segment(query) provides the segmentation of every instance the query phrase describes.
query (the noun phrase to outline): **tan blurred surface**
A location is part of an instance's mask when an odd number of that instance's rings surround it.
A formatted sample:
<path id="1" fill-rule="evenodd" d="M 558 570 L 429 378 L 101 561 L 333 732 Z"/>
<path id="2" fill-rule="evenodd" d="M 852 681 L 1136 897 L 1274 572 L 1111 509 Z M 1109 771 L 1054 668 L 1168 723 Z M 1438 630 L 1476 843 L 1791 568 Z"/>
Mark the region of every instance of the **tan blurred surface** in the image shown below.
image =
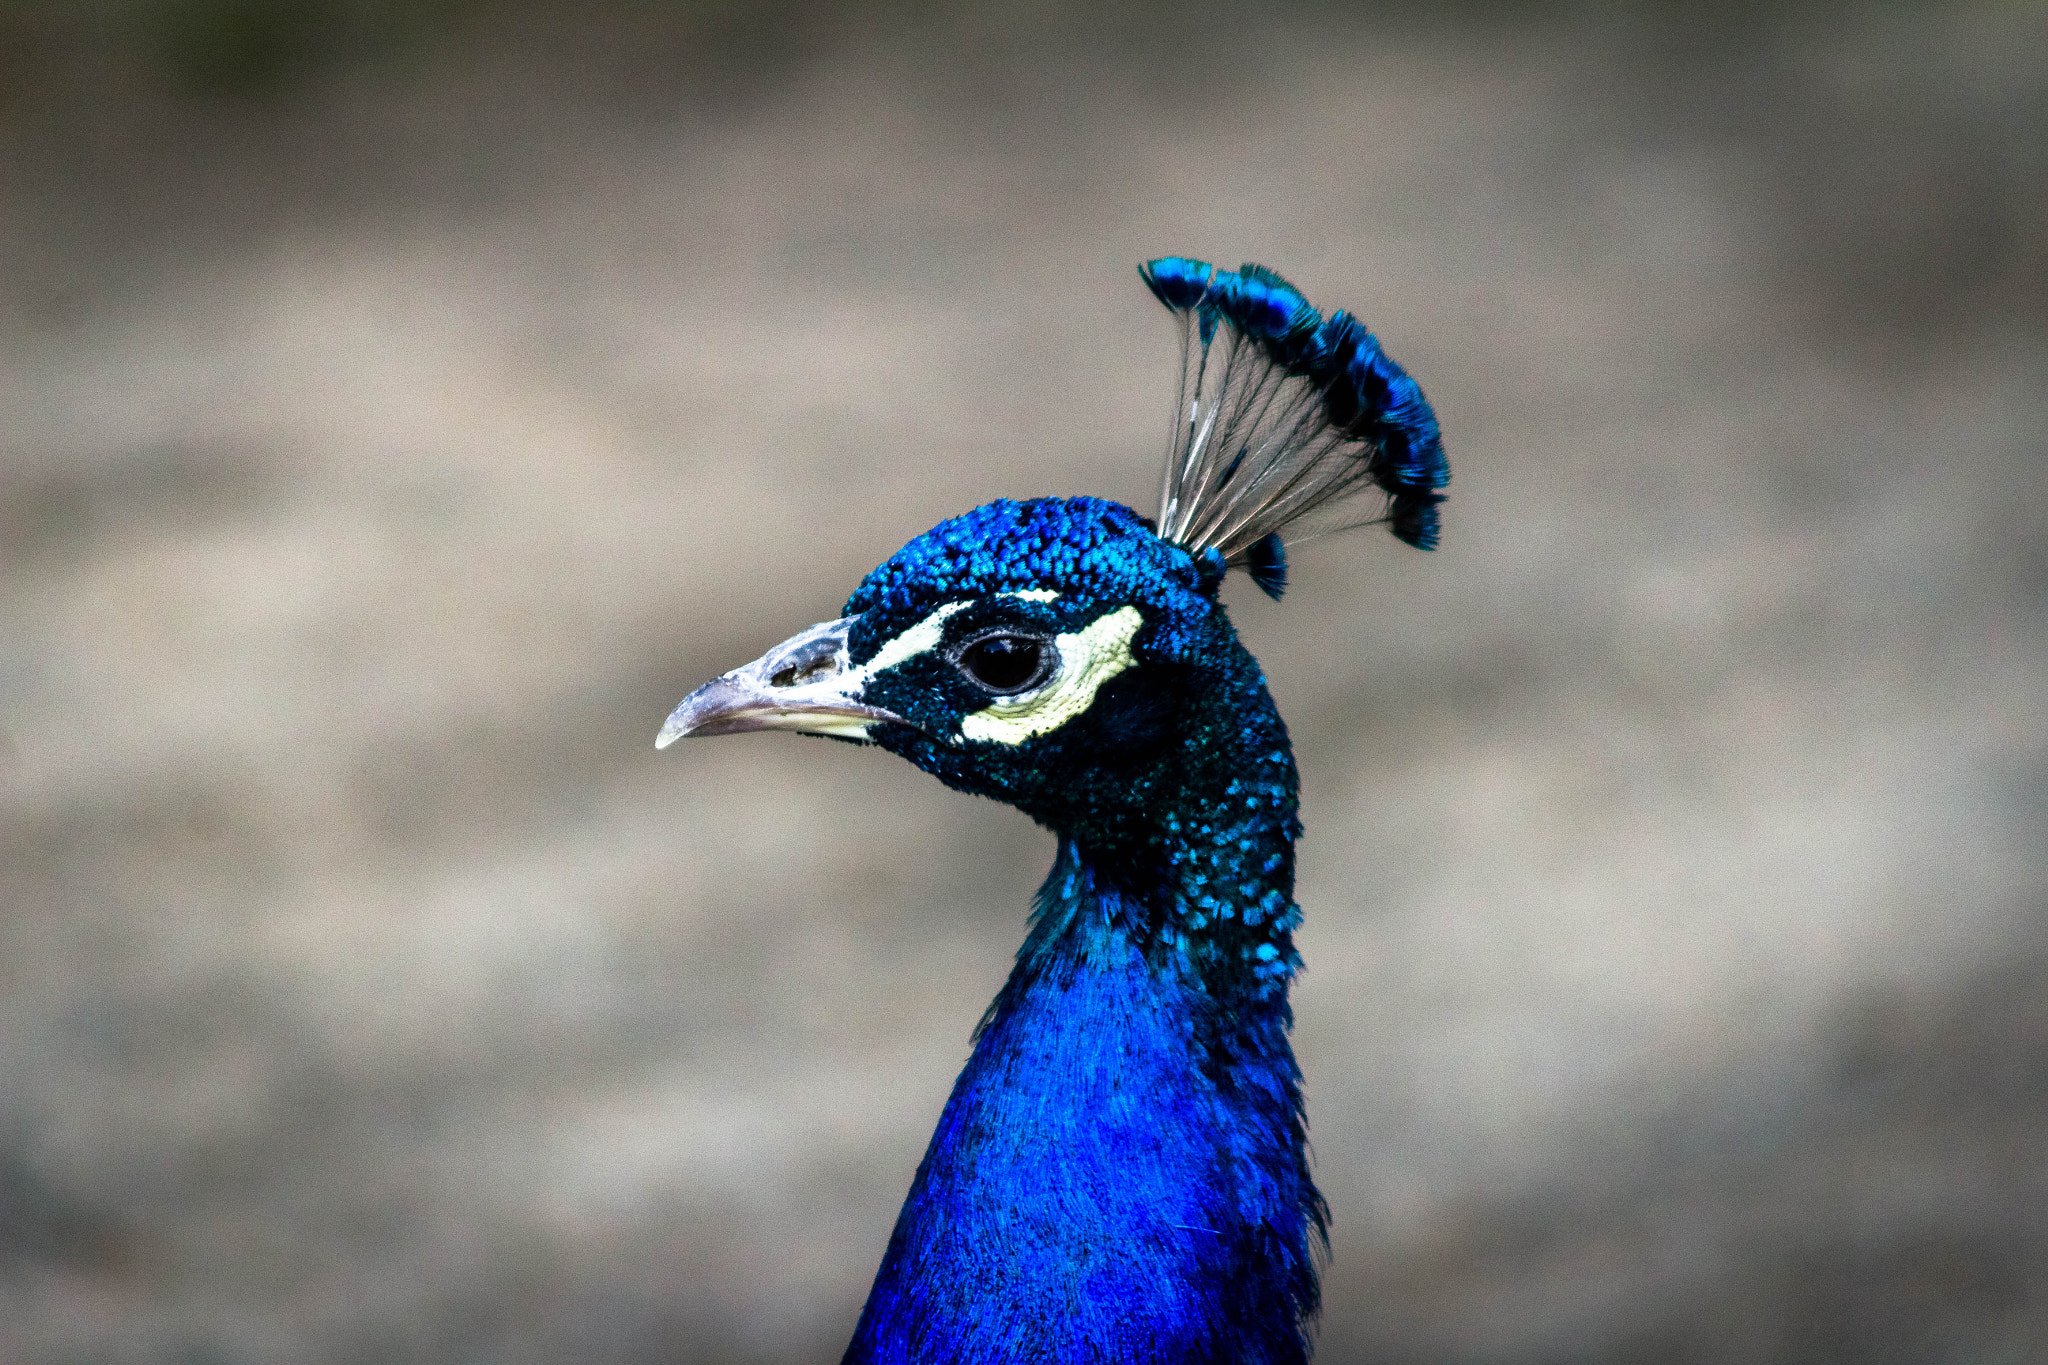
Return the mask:
<path id="1" fill-rule="evenodd" d="M 1349 17 L 1304 8 L 1268 23 L 1157 13 L 607 9 L 587 18 L 470 7 L 399 46 L 294 67 L 278 88 L 215 89 L 122 33 L 23 11 L 0 114 L 0 1359 L 28 1362 L 835 1360 L 973 1023 L 1004 974 L 1051 838 L 875 752 L 773 735 L 652 749 L 664 711 L 694 684 L 829 614 L 870 566 L 933 521 L 995 496 L 1101 493 L 1151 511 L 1175 353 L 1133 263 L 1169 251 L 1274 265 L 1321 303 L 1359 309 L 1436 400 L 1455 470 L 1444 550 L 1425 556 L 1364 532 L 1302 548 L 1286 602 L 1229 591 L 1295 734 L 1307 792 L 1299 1029 L 1319 1178 L 1335 1212 L 1323 1361 L 2038 1361 L 2048 1347 L 2048 76 L 2038 4 L 1923 9 Z"/>

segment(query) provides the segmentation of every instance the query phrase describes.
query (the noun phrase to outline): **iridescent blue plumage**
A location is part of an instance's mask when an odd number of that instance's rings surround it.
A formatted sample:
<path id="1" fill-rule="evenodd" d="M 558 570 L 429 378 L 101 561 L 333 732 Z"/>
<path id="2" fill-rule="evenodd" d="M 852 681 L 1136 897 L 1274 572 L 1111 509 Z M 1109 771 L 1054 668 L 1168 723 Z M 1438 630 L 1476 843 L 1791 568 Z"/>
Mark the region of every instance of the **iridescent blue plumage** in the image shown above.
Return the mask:
<path id="1" fill-rule="evenodd" d="M 879 729 L 874 739 L 958 788 L 1007 801 L 1059 833 L 1061 848 L 1010 981 L 990 1009 L 911 1189 L 848 1357 L 849 1362 L 1013 1361 L 1302 1362 L 1314 1306 L 1323 1208 L 1307 1173 L 1298 1073 L 1286 1040 L 1299 911 L 1291 898 L 1298 785 L 1284 726 L 1216 597 L 1222 564 L 1163 541 L 1128 507 L 1087 498 L 991 503 L 927 531 L 872 573 L 846 605 L 856 665 L 949 602 L 976 602 L 947 621 L 965 639 L 988 628 L 976 611 L 1057 634 L 1128 606 L 1142 614 L 1129 668 L 1081 715 L 1029 746 L 1006 750 L 957 742 L 958 715 L 975 704 L 938 656 L 865 693 L 911 723 Z M 1018 601 L 1017 591 L 1060 594 L 1052 601 Z"/>
<path id="2" fill-rule="evenodd" d="M 1244 566 L 1249 576 L 1275 602 L 1281 599 L 1287 584 L 1288 568 L 1284 543 L 1278 532 L 1273 532 L 1251 546 L 1246 552 Z"/>
<path id="3" fill-rule="evenodd" d="M 1150 1365 L 1300 1365 L 1308 1358 L 1325 1212 L 1309 1174 L 1299 1075 L 1287 1038 L 1300 912 L 1292 897 L 1299 783 L 1286 730 L 1218 595 L 1227 568 L 1241 566 L 1276 600 L 1288 581 L 1282 531 L 1363 486 L 1383 491 L 1395 534 L 1431 546 L 1446 469 L 1434 418 L 1420 391 L 1348 314 L 1324 318 L 1282 278 L 1255 265 L 1231 273 L 1178 257 L 1144 266 L 1146 283 L 1186 324 L 1182 389 L 1159 523 L 1095 498 L 990 502 L 919 535 L 864 578 L 836 621 L 816 625 L 686 697 L 660 738 L 785 727 L 883 746 L 958 789 L 1009 803 L 1058 835 L 1058 853 L 1011 975 L 984 1018 L 907 1197 L 845 1359 L 851 1365 L 1141 1362 Z"/>
<path id="4" fill-rule="evenodd" d="M 1179 257 L 1162 257 L 1140 267 L 1141 276 L 1159 300 L 1169 308 L 1178 311 L 1193 309 L 1210 298 L 1212 282 L 1216 275 L 1215 267 L 1207 263 Z"/>
<path id="5" fill-rule="evenodd" d="M 1291 374 L 1309 374 L 1326 354 L 1319 331 L 1322 317 L 1294 287 L 1274 272 L 1249 263 L 1233 275 L 1226 273 L 1219 285 L 1219 305 L 1226 318 L 1258 342 L 1274 364 Z"/>
<path id="6" fill-rule="evenodd" d="M 1438 491 L 1450 480 L 1435 413 L 1414 380 L 1380 348 L 1377 338 L 1347 314 L 1339 310 L 1318 334 L 1323 359 L 1308 372 L 1324 390 L 1326 411 L 1332 425 L 1362 441 L 1375 443 L 1373 478 L 1390 494 L 1389 520 L 1395 536 L 1425 549 L 1435 548 L 1439 535 L 1437 506 L 1443 499 Z"/>

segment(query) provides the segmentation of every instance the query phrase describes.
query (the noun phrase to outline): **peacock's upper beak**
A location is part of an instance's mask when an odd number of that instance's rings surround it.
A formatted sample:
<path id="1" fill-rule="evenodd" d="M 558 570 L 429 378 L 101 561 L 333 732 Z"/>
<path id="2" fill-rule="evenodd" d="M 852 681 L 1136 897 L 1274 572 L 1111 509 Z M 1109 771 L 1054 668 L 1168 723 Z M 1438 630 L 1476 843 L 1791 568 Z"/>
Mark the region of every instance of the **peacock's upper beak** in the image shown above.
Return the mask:
<path id="1" fill-rule="evenodd" d="M 778 645 L 757 660 L 718 677 L 691 692 L 668 717 L 657 738 L 656 748 L 664 748 L 679 738 L 779 729 L 857 739 L 867 739 L 870 727 L 878 721 L 901 721 L 895 713 L 862 703 L 859 698 L 867 679 L 866 671 L 851 666 L 846 640 L 857 618 L 848 617 L 815 625 Z"/>

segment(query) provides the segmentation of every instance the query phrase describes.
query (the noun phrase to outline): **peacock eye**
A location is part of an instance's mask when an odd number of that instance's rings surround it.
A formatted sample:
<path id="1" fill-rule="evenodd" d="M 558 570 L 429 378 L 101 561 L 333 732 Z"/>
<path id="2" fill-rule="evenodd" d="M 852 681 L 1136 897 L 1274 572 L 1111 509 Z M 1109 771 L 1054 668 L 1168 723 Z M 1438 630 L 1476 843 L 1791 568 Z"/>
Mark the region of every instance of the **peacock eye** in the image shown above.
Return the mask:
<path id="1" fill-rule="evenodd" d="M 1043 682 L 1050 669 L 1053 651 L 1046 641 L 1030 637 L 1015 635 L 990 635 L 974 641 L 961 651 L 956 665 L 968 679 L 986 691 L 997 694 L 1013 694 L 1031 689 Z"/>

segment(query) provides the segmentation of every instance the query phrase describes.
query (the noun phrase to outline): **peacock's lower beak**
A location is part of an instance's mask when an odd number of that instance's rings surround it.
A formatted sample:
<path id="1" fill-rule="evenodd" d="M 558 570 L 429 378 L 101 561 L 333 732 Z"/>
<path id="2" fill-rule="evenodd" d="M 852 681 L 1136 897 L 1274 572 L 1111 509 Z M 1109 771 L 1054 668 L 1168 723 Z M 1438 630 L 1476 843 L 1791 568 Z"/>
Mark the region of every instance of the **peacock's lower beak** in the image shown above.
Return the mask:
<path id="1" fill-rule="evenodd" d="M 663 749 L 679 738 L 774 730 L 787 730 L 865 740 L 874 722 L 902 720 L 893 712 L 863 704 L 859 698 L 867 673 L 850 665 L 846 640 L 857 618 L 843 618 L 811 627 L 772 649 L 759 659 L 712 680 L 689 694 L 666 719 L 655 745 Z"/>

